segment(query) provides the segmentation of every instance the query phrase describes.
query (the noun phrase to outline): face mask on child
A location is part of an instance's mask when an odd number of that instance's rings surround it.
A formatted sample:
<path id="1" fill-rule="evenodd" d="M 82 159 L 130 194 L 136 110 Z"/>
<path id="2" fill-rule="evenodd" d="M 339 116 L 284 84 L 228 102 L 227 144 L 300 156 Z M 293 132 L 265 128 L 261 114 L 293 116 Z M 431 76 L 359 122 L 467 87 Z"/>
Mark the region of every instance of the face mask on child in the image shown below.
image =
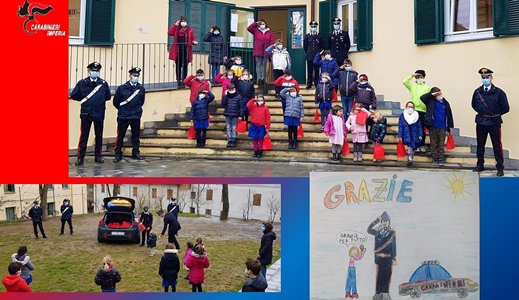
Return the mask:
<path id="1" fill-rule="evenodd" d="M 362 86 L 366 86 L 367 84 L 367 83 L 365 80 L 364 82 L 360 82 L 359 85 Z"/>
<path id="2" fill-rule="evenodd" d="M 331 60 L 331 55 L 327 54 L 326 56 L 325 54 L 325 59 L 327 60 Z"/>
<path id="3" fill-rule="evenodd" d="M 227 77 L 230 79 L 231 79 L 235 76 L 231 74 L 230 76 L 228 73 Z"/>
<path id="4" fill-rule="evenodd" d="M 249 275 L 249 272 L 246 268 L 245 270 L 245 274 L 248 275 Z"/>
<path id="5" fill-rule="evenodd" d="M 296 97 L 297 95 L 297 93 L 295 92 L 290 92 L 290 96 L 292 97 Z"/>
<path id="6" fill-rule="evenodd" d="M 204 79 L 204 76 L 197 76 L 197 79 L 200 81 Z"/>
<path id="7" fill-rule="evenodd" d="M 235 94 L 236 91 L 234 90 L 228 90 L 228 93 L 231 94 Z"/>
<path id="8" fill-rule="evenodd" d="M 201 99 L 205 98 L 205 94 L 201 93 L 203 94 L 199 94 L 198 98 L 199 96 L 199 99 Z"/>
<path id="9" fill-rule="evenodd" d="M 323 84 L 324 83 L 328 82 L 328 78 L 324 77 L 322 79 Z"/>
<path id="10" fill-rule="evenodd" d="M 213 32 L 215 35 L 219 35 L 221 33 L 219 31 L 215 31 Z"/>
<path id="11" fill-rule="evenodd" d="M 439 101 L 442 101 L 443 100 L 443 96 L 439 96 L 435 98 Z"/>
<path id="12" fill-rule="evenodd" d="M 352 67 L 346 67 L 345 70 L 347 71 L 351 71 L 352 69 Z"/>
<path id="13" fill-rule="evenodd" d="M 414 112 L 414 108 L 406 108 L 405 112 L 406 110 L 406 113 L 411 114 Z"/>
<path id="14" fill-rule="evenodd" d="M 256 102 L 258 106 L 262 105 L 264 102 L 265 101 L 261 100 Z"/>
<path id="15" fill-rule="evenodd" d="M 249 75 L 242 75 L 242 80 L 248 80 L 249 79 Z"/>
<path id="16" fill-rule="evenodd" d="M 418 81 L 416 82 L 420 84 L 424 83 L 424 79 L 420 78 L 415 81 Z"/>
<path id="17" fill-rule="evenodd" d="M 239 65 L 243 62 L 241 60 L 235 60 L 235 64 Z"/>
<path id="18" fill-rule="evenodd" d="M 182 22 L 179 24 L 183 27 L 186 27 L 187 26 L 187 22 Z"/>
<path id="19" fill-rule="evenodd" d="M 286 76 L 286 78 L 285 76 L 286 80 L 291 80 L 292 78 L 292 76 Z"/>
<path id="20" fill-rule="evenodd" d="M 277 47 L 280 51 L 281 50 L 283 49 L 283 45 L 277 45 Z"/>
<path id="21" fill-rule="evenodd" d="M 264 231 L 266 228 L 265 224 L 262 224 L 261 229 L 261 231 Z"/>

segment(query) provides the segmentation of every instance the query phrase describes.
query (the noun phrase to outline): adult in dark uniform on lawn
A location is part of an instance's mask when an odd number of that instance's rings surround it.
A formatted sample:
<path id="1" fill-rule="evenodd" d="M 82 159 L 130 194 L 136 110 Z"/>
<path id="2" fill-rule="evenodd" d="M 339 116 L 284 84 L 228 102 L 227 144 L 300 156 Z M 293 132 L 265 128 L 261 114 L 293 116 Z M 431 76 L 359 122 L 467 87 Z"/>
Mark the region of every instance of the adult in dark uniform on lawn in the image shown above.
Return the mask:
<path id="1" fill-rule="evenodd" d="M 307 68 L 307 84 L 306 89 L 310 89 L 312 85 L 317 86 L 319 79 L 319 71 L 320 67 L 313 64 L 313 60 L 316 54 L 321 52 L 324 48 L 324 37 L 317 30 L 318 24 L 315 20 L 310 22 L 311 32 L 307 33 L 303 41 L 303 46 L 306 54 Z"/>
<path id="2" fill-rule="evenodd" d="M 144 206 L 139 218 L 140 223 L 142 223 L 146 228 L 147 229 L 141 231 L 142 235 L 141 243 L 140 246 L 144 246 L 147 243 L 151 229 L 152 229 L 153 220 L 153 216 L 149 211 L 148 212 L 149 208 L 148 206 Z"/>
<path id="3" fill-rule="evenodd" d="M 501 139 L 501 133 L 502 115 L 508 113 L 510 109 L 507 97 L 504 91 L 497 87 L 492 83 L 493 77 L 493 71 L 487 68 L 481 68 L 478 72 L 481 76 L 483 84 L 474 91 L 472 98 L 472 107 L 477 113 L 475 118 L 476 126 L 477 149 L 476 153 L 477 157 L 477 165 L 474 171 L 479 172 L 484 171 L 484 156 L 487 137 L 489 134 L 492 143 L 494 155 L 496 162 L 497 176 L 504 176 L 504 160 L 503 149 Z"/>
<path id="4" fill-rule="evenodd" d="M 166 213 L 162 210 L 160 210 L 156 213 L 161 217 L 163 217 L 164 225 L 164 227 L 159 238 L 162 238 L 166 231 L 167 229 L 168 233 L 168 241 L 169 243 L 173 243 L 176 247 L 176 249 L 180 250 L 180 246 L 176 238 L 176 236 L 181 228 L 179 223 L 177 219 L 172 212 L 168 212 Z"/>
<path id="5" fill-rule="evenodd" d="M 68 199 L 64 199 L 62 205 L 60 209 L 61 217 L 61 226 L 60 235 L 64 235 L 64 229 L 65 223 L 68 223 L 70 231 L 70 234 L 73 235 L 72 217 L 73 213 L 73 208 L 71 204 L 70 206 L 70 200 Z"/>
<path id="6" fill-rule="evenodd" d="M 99 77 L 99 72 L 102 67 L 100 63 L 96 62 L 92 62 L 87 67 L 89 73 L 89 77 L 83 79 L 77 83 L 70 95 L 71 99 L 81 102 L 81 109 L 80 114 L 81 122 L 80 135 L 76 166 L 79 166 L 83 164 L 86 151 L 89 134 L 92 123 L 94 124 L 95 142 L 95 161 L 102 164 L 104 161 L 101 154 L 105 113 L 106 107 L 105 102 L 111 99 L 111 95 L 109 86 L 107 82 Z"/>
<path id="7" fill-rule="evenodd" d="M 38 201 L 34 201 L 33 203 L 33 207 L 29 210 L 28 215 L 31 219 L 32 220 L 35 237 L 38 238 L 38 234 L 37 227 L 38 229 L 38 226 L 41 233 L 43 238 L 47 238 L 46 237 L 43 227 L 42 220 L 43 213 L 43 209 L 39 206 Z"/>
<path id="8" fill-rule="evenodd" d="M 117 136 L 115 146 L 115 157 L 114 162 L 118 162 L 122 160 L 123 155 L 122 150 L 126 133 L 129 126 L 131 127 L 132 159 L 140 160 L 144 159 L 140 156 L 140 126 L 142 114 L 142 107 L 145 101 L 145 88 L 139 82 L 139 78 L 141 71 L 141 69 L 137 67 L 133 67 L 129 72 L 129 80 L 124 84 L 117 88 L 113 101 L 113 105 L 118 111 L 117 123 L 118 121 Z"/>
<path id="9" fill-rule="evenodd" d="M 176 198 L 171 198 L 171 202 L 172 203 L 168 204 L 167 209 L 168 212 L 172 212 L 177 219 L 178 220 L 179 207 L 177 201 L 176 203 Z"/>
<path id="10" fill-rule="evenodd" d="M 330 32 L 328 38 L 328 43 L 330 47 L 332 57 L 336 58 L 337 62 L 341 65 L 348 57 L 348 53 L 351 45 L 350 38 L 348 32 L 341 29 L 341 19 L 337 17 L 333 19 L 333 31 Z"/>

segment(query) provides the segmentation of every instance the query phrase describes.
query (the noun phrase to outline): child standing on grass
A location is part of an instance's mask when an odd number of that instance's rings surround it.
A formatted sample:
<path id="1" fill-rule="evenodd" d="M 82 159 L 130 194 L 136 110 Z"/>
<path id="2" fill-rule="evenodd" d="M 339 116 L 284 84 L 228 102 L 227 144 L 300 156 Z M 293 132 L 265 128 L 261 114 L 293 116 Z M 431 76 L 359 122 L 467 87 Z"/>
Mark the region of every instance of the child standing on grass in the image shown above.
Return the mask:
<path id="1" fill-rule="evenodd" d="M 169 286 L 171 286 L 171 291 L 176 293 L 176 288 L 178 275 L 180 268 L 180 264 L 179 259 L 177 255 L 178 251 L 172 243 L 167 243 L 165 247 L 164 255 L 162 256 L 159 267 L 159 275 L 163 278 L 162 285 L 164 288 L 164 292 L 169 292 Z"/>
<path id="2" fill-rule="evenodd" d="M 147 245 L 149 249 L 150 247 L 150 256 L 154 256 L 155 252 L 154 248 L 156 247 L 157 237 L 157 235 L 152 231 L 151 231 L 147 241 Z"/>
<path id="3" fill-rule="evenodd" d="M 321 122 L 322 128 L 321 126 L 321 131 L 325 130 L 324 129 L 325 123 L 330 113 L 332 97 L 332 93 L 334 88 L 334 85 L 331 80 L 329 73 L 325 72 L 322 75 L 320 83 L 317 84 L 315 94 L 315 102 L 320 110 Z"/>
<path id="4" fill-rule="evenodd" d="M 329 136 L 329 141 L 332 145 L 332 154 L 333 156 L 332 161 L 338 161 L 343 162 L 342 153 L 342 147 L 345 141 L 346 136 L 348 131 L 346 126 L 343 112 L 343 108 L 339 105 L 335 105 L 332 109 L 332 112 L 327 116 L 327 120 L 324 127 L 324 132 L 326 136 Z"/>
<path id="5" fill-rule="evenodd" d="M 209 105 L 216 97 L 209 91 L 201 88 L 198 92 L 198 96 L 196 100 L 193 101 L 190 113 L 191 126 L 195 126 L 194 127 L 196 131 L 197 148 L 204 148 L 206 141 L 206 132 L 209 125 Z"/>
<path id="6" fill-rule="evenodd" d="M 286 109 L 284 112 L 284 125 L 288 127 L 288 136 L 289 144 L 288 149 L 297 149 L 298 147 L 297 140 L 298 126 L 300 126 L 304 115 L 304 110 L 303 99 L 298 93 L 295 87 L 291 87 L 283 89 L 280 93 L 281 98 L 286 101 Z"/>
<path id="7" fill-rule="evenodd" d="M 205 253 L 207 250 L 204 243 L 203 242 L 202 238 L 200 237 L 196 239 L 196 243 L 195 247 L 198 246 L 202 246 Z"/>
<path id="8" fill-rule="evenodd" d="M 263 95 L 258 93 L 257 99 L 250 99 L 246 105 L 251 117 L 251 124 L 249 130 L 248 136 L 253 139 L 254 154 L 253 157 L 260 158 L 262 157 L 263 150 L 263 140 L 268 134 L 270 127 L 270 113 L 269 108 L 265 105 Z"/>
<path id="9" fill-rule="evenodd" d="M 190 270 L 189 275 L 189 283 L 192 284 L 192 292 L 202 292 L 202 284 L 204 281 L 204 269 L 209 267 L 209 260 L 203 246 L 201 245 L 196 245 L 193 252 L 191 253 L 191 257 L 188 259 L 187 266 Z"/>
<path id="10" fill-rule="evenodd" d="M 247 268 L 245 272 L 248 276 L 247 282 L 243 286 L 241 292 L 264 292 L 268 286 L 266 279 L 261 273 L 260 275 L 261 269 L 261 264 L 259 260 L 255 259 L 251 259 L 249 258 L 246 262 L 246 268 Z"/>
<path id="11" fill-rule="evenodd" d="M 382 144 L 384 138 L 386 133 L 387 127 L 387 123 L 386 119 L 379 111 L 373 113 L 373 125 L 371 133 L 371 138 L 373 145 L 373 146 Z M 377 162 L 380 161 L 374 158 L 372 161 Z"/>
<path id="12" fill-rule="evenodd" d="M 35 268 L 30 258 L 27 254 L 28 251 L 27 246 L 20 246 L 17 253 L 15 253 L 11 256 L 12 260 L 13 263 L 17 263 L 21 265 L 21 272 L 20 277 L 25 280 L 28 285 L 33 281 L 32 275 L 32 271 Z"/>
<path id="13" fill-rule="evenodd" d="M 20 277 L 21 271 L 21 264 L 12 262 L 8 267 L 9 275 L 6 275 L 2 280 L 4 286 L 7 292 L 31 292 L 31 289 L 24 279 Z"/>
<path id="14" fill-rule="evenodd" d="M 102 263 L 103 264 L 101 268 L 98 272 L 94 280 L 96 284 L 101 286 L 102 292 L 116 292 L 116 284 L 121 281 L 121 276 L 118 270 L 113 267 L 113 262 L 111 256 L 104 256 Z"/>
<path id="15" fill-rule="evenodd" d="M 345 298 L 360 298 L 357 292 L 356 283 L 356 279 L 355 260 L 361 260 L 363 257 L 366 250 L 363 245 L 360 245 L 360 250 L 358 246 L 353 246 L 349 251 L 350 260 L 349 261 L 348 274 L 346 286 L 346 293 Z"/>
<path id="16" fill-rule="evenodd" d="M 362 152 L 363 144 L 368 142 L 368 138 L 367 134 L 366 125 L 357 123 L 357 119 L 358 115 L 361 111 L 364 113 L 369 115 L 369 111 L 365 109 L 363 103 L 356 103 L 354 111 L 350 115 L 346 122 L 346 126 L 348 130 L 352 132 L 352 139 L 354 152 L 354 156 L 353 161 L 356 162 L 362 162 Z"/>
<path id="17" fill-rule="evenodd" d="M 408 146 L 408 153 L 407 166 L 411 166 L 413 163 L 414 155 L 414 151 L 420 147 L 420 143 L 423 138 L 422 124 L 419 118 L 419 113 L 415 110 L 415 106 L 413 102 L 409 101 L 406 105 L 406 109 L 399 118 L 398 125 L 398 141 Z"/>
<path id="18" fill-rule="evenodd" d="M 194 246 L 192 242 L 188 241 L 186 244 L 186 249 L 183 261 L 184 268 L 187 270 L 187 275 L 183 278 L 185 279 L 189 279 L 189 269 L 187 266 L 187 262 L 191 256 L 192 252 L 193 252 Z"/>

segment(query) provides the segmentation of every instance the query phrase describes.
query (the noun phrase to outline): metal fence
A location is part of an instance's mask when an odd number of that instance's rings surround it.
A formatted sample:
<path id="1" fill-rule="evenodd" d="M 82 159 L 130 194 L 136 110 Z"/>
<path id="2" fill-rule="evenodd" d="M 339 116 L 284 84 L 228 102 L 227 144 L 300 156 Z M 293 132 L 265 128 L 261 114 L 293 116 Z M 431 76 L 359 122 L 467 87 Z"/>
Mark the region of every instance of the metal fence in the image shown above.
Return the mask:
<path id="1" fill-rule="evenodd" d="M 140 82 L 149 90 L 173 89 L 178 87 L 175 62 L 169 59 L 169 50 L 172 46 L 165 43 L 144 43 L 142 44 L 117 44 L 109 47 L 105 46 L 79 45 L 69 45 L 69 93 L 78 81 L 88 76 L 87 65 L 94 61 L 98 61 L 102 66 L 99 76 L 108 82 L 113 93 L 117 86 L 125 83 L 129 78 L 128 70 L 134 67 L 142 68 Z M 224 43 L 225 57 L 241 56 L 243 63 L 254 76 L 255 63 L 252 56 L 253 50 L 253 43 L 234 42 Z M 199 69 L 203 69 L 206 78 L 213 79 L 211 73 L 211 67 L 209 60 L 211 43 L 198 43 L 204 46 L 196 48 L 204 51 L 193 51 L 193 57 L 187 68 L 187 76 L 194 74 Z M 222 60 L 221 72 L 225 70 Z"/>

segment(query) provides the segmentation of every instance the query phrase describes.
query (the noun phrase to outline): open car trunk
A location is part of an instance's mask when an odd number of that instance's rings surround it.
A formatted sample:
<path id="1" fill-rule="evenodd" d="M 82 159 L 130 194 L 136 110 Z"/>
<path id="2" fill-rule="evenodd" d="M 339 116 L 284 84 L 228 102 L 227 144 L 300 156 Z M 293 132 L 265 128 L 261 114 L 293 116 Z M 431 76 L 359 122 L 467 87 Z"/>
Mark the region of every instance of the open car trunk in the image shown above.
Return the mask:
<path id="1" fill-rule="evenodd" d="M 107 227 L 110 228 L 130 228 L 132 225 L 134 220 L 132 220 L 132 214 L 130 213 L 114 212 L 108 212 L 105 217 L 104 221 Z"/>

